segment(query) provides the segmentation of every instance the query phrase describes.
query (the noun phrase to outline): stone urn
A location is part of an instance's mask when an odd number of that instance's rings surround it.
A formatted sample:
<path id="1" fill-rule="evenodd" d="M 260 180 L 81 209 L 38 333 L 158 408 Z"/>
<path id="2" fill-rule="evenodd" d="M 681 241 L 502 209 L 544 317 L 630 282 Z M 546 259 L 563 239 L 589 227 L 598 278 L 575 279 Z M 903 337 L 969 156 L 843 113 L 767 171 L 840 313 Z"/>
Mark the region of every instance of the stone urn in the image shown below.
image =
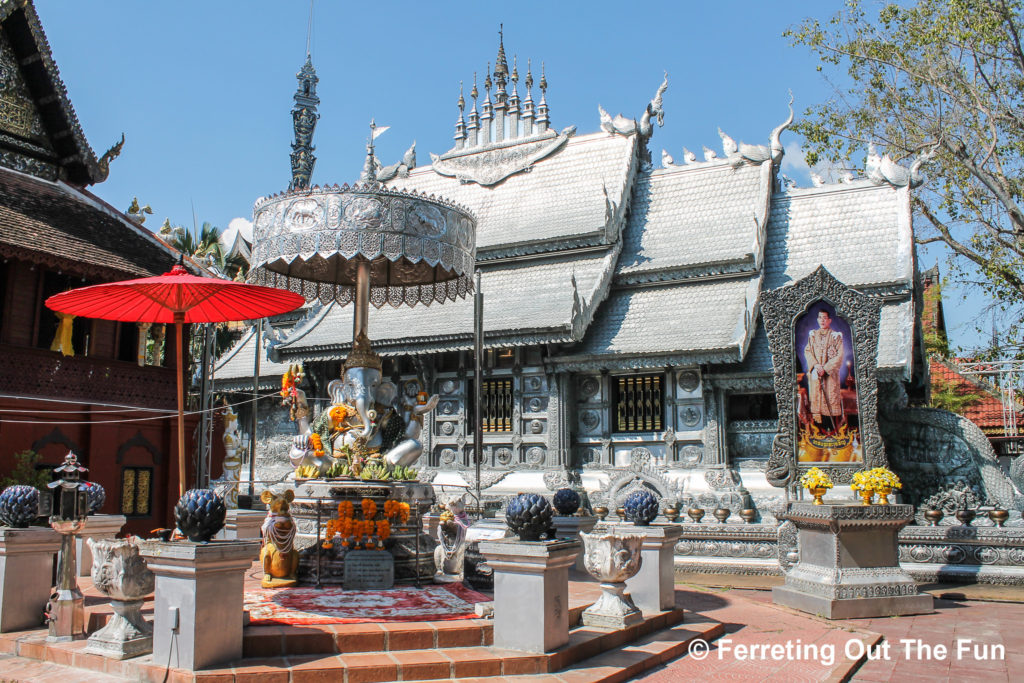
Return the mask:
<path id="1" fill-rule="evenodd" d="M 641 612 L 625 592 L 627 580 L 637 574 L 642 562 L 641 551 L 644 535 L 617 535 L 609 533 L 580 533 L 584 546 L 584 566 L 589 573 L 600 581 L 601 597 L 582 614 L 583 625 L 620 629 L 639 623 L 643 620 Z"/>
<path id="2" fill-rule="evenodd" d="M 92 552 L 93 561 L 91 577 L 95 588 L 110 598 L 114 614 L 104 627 L 89 636 L 86 651 L 117 659 L 124 659 L 152 652 L 152 626 L 144 620 L 141 611 L 144 599 L 154 591 L 154 576 L 139 553 L 139 548 L 135 539 L 112 539 L 96 540 L 88 537 L 87 542 Z"/>

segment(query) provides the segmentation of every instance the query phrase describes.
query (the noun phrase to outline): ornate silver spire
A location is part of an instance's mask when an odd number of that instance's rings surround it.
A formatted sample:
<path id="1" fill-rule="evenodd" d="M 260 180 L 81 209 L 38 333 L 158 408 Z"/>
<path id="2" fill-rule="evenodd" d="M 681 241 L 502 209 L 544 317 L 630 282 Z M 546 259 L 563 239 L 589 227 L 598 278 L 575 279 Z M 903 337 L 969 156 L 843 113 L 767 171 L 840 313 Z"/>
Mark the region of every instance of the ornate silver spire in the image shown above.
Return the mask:
<path id="1" fill-rule="evenodd" d="M 296 76 L 299 85 L 293 99 L 295 103 L 292 110 L 294 133 L 295 138 L 292 144 L 292 151 L 290 156 L 292 176 L 289 190 L 309 188 L 316 159 L 313 153 L 315 148 L 312 144 L 313 135 L 318 118 L 317 107 L 320 101 L 316 93 L 318 78 L 311 61 L 311 55 L 307 52 L 306 61 Z"/>
<path id="2" fill-rule="evenodd" d="M 472 108 L 468 117 L 468 123 L 467 127 L 468 135 L 468 146 L 473 147 L 477 145 L 478 139 L 478 132 L 480 127 L 479 116 L 477 109 L 477 101 L 479 94 L 477 87 L 477 75 L 474 71 L 473 82 L 473 87 L 470 94 L 473 101 Z"/>
<path id="3" fill-rule="evenodd" d="M 542 60 L 542 73 L 539 85 L 542 95 L 539 103 L 537 107 L 537 116 L 536 123 L 538 131 L 542 133 L 547 130 L 550 122 L 548 106 L 546 102 L 546 91 L 548 84 L 546 80 L 545 66 Z"/>
<path id="4" fill-rule="evenodd" d="M 456 142 L 456 149 L 463 149 L 467 135 L 466 128 L 466 123 L 464 118 L 465 100 L 463 94 L 463 84 L 460 80 L 460 92 L 457 105 L 458 103 L 459 114 L 455 128 L 455 134 L 454 138 Z"/>
<path id="5" fill-rule="evenodd" d="M 534 104 L 532 96 L 533 79 L 531 67 L 532 65 L 532 60 L 528 59 L 528 68 L 525 80 L 526 94 L 522 109 L 522 115 L 524 126 L 524 136 L 528 136 L 533 133 L 534 113 Z"/>
<path id="6" fill-rule="evenodd" d="M 499 47 L 495 65 L 494 75 L 496 86 L 495 103 L 494 108 L 495 112 L 493 140 L 500 143 L 504 138 L 505 118 L 508 97 L 506 87 L 508 76 L 508 69 L 503 44 L 503 35 L 501 27 L 499 33 Z"/>
<path id="7" fill-rule="evenodd" d="M 486 144 L 490 142 L 491 124 L 493 117 L 493 106 L 490 99 L 490 91 L 492 84 L 490 73 L 490 64 L 488 61 L 485 82 L 484 80 L 485 96 L 482 105 L 482 112 L 480 118 L 481 144 Z"/>
<path id="8" fill-rule="evenodd" d="M 517 90 L 517 85 L 519 78 L 517 67 L 517 58 L 514 54 L 513 69 L 510 78 L 512 85 L 509 100 L 508 114 L 510 118 L 510 125 L 509 138 L 515 138 L 519 136 L 520 100 Z"/>

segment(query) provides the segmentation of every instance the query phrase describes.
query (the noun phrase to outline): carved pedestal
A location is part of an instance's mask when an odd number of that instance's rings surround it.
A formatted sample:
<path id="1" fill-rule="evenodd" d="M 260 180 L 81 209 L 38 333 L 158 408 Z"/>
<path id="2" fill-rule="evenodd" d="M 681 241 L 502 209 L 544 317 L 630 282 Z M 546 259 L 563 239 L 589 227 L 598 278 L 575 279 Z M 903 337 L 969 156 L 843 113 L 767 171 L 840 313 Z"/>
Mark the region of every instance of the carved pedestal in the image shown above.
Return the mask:
<path id="1" fill-rule="evenodd" d="M 592 531 L 597 522 L 597 516 L 553 516 L 552 523 L 556 531 L 557 538 L 565 538 L 569 539 L 580 540 L 580 533 L 588 533 Z M 572 568 L 579 572 L 587 573 L 583 565 L 583 553 L 580 553 L 577 557 L 576 561 Z"/>
<path id="2" fill-rule="evenodd" d="M 154 589 L 154 576 L 139 554 L 138 541 L 131 539 L 107 539 L 99 541 L 90 539 L 87 544 L 94 556 L 94 566 L 91 573 L 94 587 L 111 598 L 111 604 L 114 614 L 104 627 L 90 635 L 86 652 L 118 659 L 125 659 L 152 652 L 152 626 L 143 618 L 141 611 L 144 600 Z"/>
<path id="3" fill-rule="evenodd" d="M 85 525 L 76 537 L 77 577 L 90 576 L 93 562 L 92 550 L 86 541 L 90 538 L 96 541 L 114 539 L 124 526 L 127 518 L 123 515 L 98 514 L 87 516 Z"/>
<path id="4" fill-rule="evenodd" d="M 266 517 L 266 512 L 262 510 L 229 509 L 226 515 L 224 527 L 217 537 L 223 540 L 238 540 L 261 539 L 261 527 Z"/>
<path id="5" fill-rule="evenodd" d="M 682 532 L 681 526 L 674 524 L 644 526 L 624 525 L 615 525 L 614 530 L 617 535 L 644 535 L 641 550 L 642 561 L 638 573 L 626 581 L 626 586 L 636 606 L 642 611 L 648 613 L 670 610 L 675 608 L 674 548 Z"/>
<path id="6" fill-rule="evenodd" d="M 43 623 L 43 615 L 52 587 L 54 557 L 61 544 L 61 535 L 49 527 L 12 528 L 0 527 L 0 632 L 8 632 L 40 627 Z"/>
<path id="7" fill-rule="evenodd" d="M 931 595 L 919 593 L 915 581 L 898 565 L 897 532 L 913 520 L 913 507 L 909 505 L 882 505 L 868 506 L 844 504 L 815 505 L 796 501 L 783 516 L 797 526 L 799 561 L 786 573 L 784 586 L 773 588 L 773 602 L 831 619 L 892 616 L 932 612 L 933 600 Z"/>
<path id="8" fill-rule="evenodd" d="M 140 554 L 147 560 L 148 567 L 156 575 L 153 634 L 153 660 L 167 666 L 192 670 L 206 668 L 242 657 L 243 601 L 243 578 L 259 554 L 260 543 L 255 541 L 213 541 L 206 543 L 148 541 L 143 543 Z"/>
<path id="9" fill-rule="evenodd" d="M 579 540 L 565 540 L 526 542 L 516 539 L 487 540 L 479 543 L 480 551 L 494 572 L 494 646 L 536 653 L 549 652 L 568 643 L 569 636 L 568 569 L 573 564 L 580 549 Z"/>

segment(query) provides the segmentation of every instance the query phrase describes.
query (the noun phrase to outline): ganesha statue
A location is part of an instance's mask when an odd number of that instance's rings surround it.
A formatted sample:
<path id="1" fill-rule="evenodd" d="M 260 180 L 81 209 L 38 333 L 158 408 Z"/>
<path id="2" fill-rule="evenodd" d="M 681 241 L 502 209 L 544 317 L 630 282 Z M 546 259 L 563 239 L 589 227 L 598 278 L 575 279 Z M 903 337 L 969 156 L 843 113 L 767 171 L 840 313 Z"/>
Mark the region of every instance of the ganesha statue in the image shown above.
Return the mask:
<path id="1" fill-rule="evenodd" d="M 318 476 L 337 471 L 358 477 L 362 468 L 371 465 L 391 471 L 412 466 L 422 454 L 423 446 L 419 439 L 423 425 L 423 417 L 437 405 L 438 396 L 419 391 L 413 403 L 409 403 L 404 396 L 400 396 L 394 383 L 384 380 L 380 357 L 371 350 L 368 339 L 363 336 L 358 339 L 343 366 L 342 377 L 329 383 L 327 388 L 332 404 L 320 413 L 310 425 L 300 420 L 299 434 L 294 440 L 289 456 L 292 465 L 309 473 L 315 471 Z"/>

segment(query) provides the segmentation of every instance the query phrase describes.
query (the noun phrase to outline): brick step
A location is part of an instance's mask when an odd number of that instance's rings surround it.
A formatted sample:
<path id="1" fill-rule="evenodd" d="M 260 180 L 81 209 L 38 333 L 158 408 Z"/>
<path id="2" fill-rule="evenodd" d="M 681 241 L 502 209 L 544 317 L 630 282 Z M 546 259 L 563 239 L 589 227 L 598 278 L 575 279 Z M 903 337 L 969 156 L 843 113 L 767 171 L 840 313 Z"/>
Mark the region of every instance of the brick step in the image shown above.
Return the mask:
<path id="1" fill-rule="evenodd" d="M 245 658 L 301 655 L 404 651 L 437 648 L 487 646 L 493 644 L 493 621 L 480 618 L 431 622 L 398 622 L 322 625 L 246 626 L 243 635 L 243 654 Z M 590 604 L 582 604 L 570 608 L 569 617 L 570 625 L 578 624 L 582 613 Z"/>
<path id="2" fill-rule="evenodd" d="M 0 655 L 0 679 L 6 683 L 122 683 L 130 679 L 119 676 L 93 671 L 84 671 L 68 666 L 61 665 L 50 662 L 10 655 Z"/>
<path id="3" fill-rule="evenodd" d="M 546 654 L 533 654 L 482 646 L 335 654 L 305 655 L 240 660 L 231 666 L 200 673 L 238 682 L 274 679 L 276 675 L 290 673 L 290 681 L 342 679 L 370 683 L 401 680 L 443 680 L 467 678 L 524 676 L 533 679 L 571 667 L 582 661 L 602 657 L 606 652 L 625 653 L 629 663 L 607 673 L 605 661 L 598 659 L 593 671 L 586 667 L 573 675 L 585 680 L 599 680 L 623 670 L 636 671 L 655 666 L 684 652 L 689 640 L 695 637 L 717 638 L 723 627 L 717 622 L 702 620 L 682 624 L 683 609 L 648 616 L 641 624 L 619 631 L 590 627 L 578 627 L 571 631 L 569 645 L 555 652 Z"/>

